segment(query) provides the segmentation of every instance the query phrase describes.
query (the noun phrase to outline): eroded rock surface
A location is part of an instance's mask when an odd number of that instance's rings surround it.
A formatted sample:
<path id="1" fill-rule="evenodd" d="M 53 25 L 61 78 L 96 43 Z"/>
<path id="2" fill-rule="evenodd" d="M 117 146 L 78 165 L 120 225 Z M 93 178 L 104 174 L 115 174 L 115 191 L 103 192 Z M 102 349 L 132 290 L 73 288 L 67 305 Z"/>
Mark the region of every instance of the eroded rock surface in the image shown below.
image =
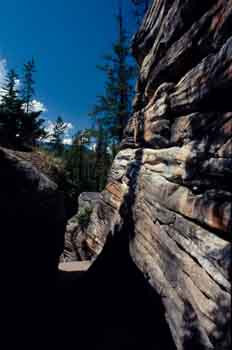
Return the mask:
<path id="1" fill-rule="evenodd" d="M 101 193 L 95 192 L 84 192 L 79 195 L 78 201 L 78 210 L 76 214 L 68 221 L 66 228 L 64 240 L 64 250 L 60 259 L 63 262 L 69 262 L 83 260 L 91 258 L 92 254 L 88 254 L 88 248 L 86 251 L 86 227 L 88 224 L 88 217 L 85 218 L 86 222 L 85 224 L 81 224 L 79 221 L 80 214 L 87 216 L 91 213 L 92 209 L 101 201 Z"/>
<path id="2" fill-rule="evenodd" d="M 187 349 L 228 349 L 230 345 L 230 328 L 231 286 L 230 282 L 231 254 L 230 238 L 232 221 L 232 188 L 231 184 L 232 156 L 232 0 L 204 1 L 200 3 L 192 0 L 160 0 L 154 2 L 133 42 L 133 52 L 140 66 L 140 75 L 137 85 L 137 92 L 134 102 L 134 112 L 125 131 L 121 149 L 115 160 L 106 188 L 103 192 L 101 201 L 95 206 L 85 236 L 86 254 L 96 257 L 102 250 L 109 235 L 115 233 L 115 228 L 127 221 L 130 253 L 134 261 L 154 289 L 161 297 L 166 311 L 165 315 L 178 350 Z"/>

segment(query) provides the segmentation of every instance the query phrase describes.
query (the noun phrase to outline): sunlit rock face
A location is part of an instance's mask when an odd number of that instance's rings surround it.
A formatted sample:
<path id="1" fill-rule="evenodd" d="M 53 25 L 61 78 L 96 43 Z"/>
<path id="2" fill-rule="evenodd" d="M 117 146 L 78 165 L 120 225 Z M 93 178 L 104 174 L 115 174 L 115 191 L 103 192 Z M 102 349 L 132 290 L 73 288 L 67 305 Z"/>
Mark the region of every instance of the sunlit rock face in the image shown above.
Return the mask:
<path id="1" fill-rule="evenodd" d="M 161 296 L 166 312 L 166 318 L 178 350 L 187 349 L 228 349 L 230 342 L 230 284 L 231 250 L 230 239 L 232 219 L 232 188 L 231 184 L 232 160 L 232 0 L 203 1 L 189 0 L 155 0 L 133 42 L 133 52 L 140 67 L 140 74 L 137 84 L 136 96 L 133 103 L 134 111 L 125 131 L 121 149 L 114 162 L 107 186 L 103 192 L 101 201 L 95 206 L 85 237 L 86 250 L 95 258 L 100 253 L 109 235 L 115 233 L 115 228 L 127 222 L 130 254 L 133 260 L 155 290 Z"/>

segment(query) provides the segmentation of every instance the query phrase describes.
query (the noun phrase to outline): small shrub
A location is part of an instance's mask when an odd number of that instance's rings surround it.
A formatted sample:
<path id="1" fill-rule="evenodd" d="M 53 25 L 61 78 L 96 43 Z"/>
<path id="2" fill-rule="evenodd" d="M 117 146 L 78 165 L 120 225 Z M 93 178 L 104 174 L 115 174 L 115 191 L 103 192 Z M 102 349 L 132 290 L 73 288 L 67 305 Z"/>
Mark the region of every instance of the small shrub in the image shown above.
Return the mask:
<path id="1" fill-rule="evenodd" d="M 88 207 L 84 207 L 86 208 L 81 208 L 78 215 L 78 221 L 81 226 L 81 227 L 86 228 L 88 225 L 90 221 L 90 219 L 92 212 L 92 208 Z"/>

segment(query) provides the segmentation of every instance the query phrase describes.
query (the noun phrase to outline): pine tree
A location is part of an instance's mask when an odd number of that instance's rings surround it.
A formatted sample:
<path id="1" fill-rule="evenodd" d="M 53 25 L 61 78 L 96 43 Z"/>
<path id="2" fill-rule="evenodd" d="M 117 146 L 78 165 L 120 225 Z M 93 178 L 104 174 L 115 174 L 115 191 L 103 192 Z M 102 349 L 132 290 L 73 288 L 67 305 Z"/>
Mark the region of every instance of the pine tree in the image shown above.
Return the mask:
<path id="1" fill-rule="evenodd" d="M 23 112 L 22 109 L 22 102 L 19 98 L 19 93 L 17 89 L 17 85 L 18 75 L 14 70 L 10 70 L 7 76 L 5 84 L 2 89 L 2 92 L 0 108 L 0 143 L 5 146 L 11 146 L 16 147 L 19 141 L 20 135 L 21 121 Z"/>
<path id="2" fill-rule="evenodd" d="M 5 84 L 2 89 L 3 90 L 2 95 L 2 99 L 1 106 L 3 110 L 11 112 L 18 112 L 18 111 L 21 107 L 21 101 L 18 97 L 19 93 L 17 88 L 17 84 L 18 76 L 14 69 L 10 70 L 7 76 Z"/>
<path id="3" fill-rule="evenodd" d="M 107 148 L 107 137 L 105 129 L 98 127 L 98 129 L 87 129 L 82 131 L 78 131 L 73 138 L 73 142 L 69 149 L 65 151 L 63 155 L 65 162 L 66 173 L 71 185 L 73 198 L 77 196 L 84 191 L 102 191 L 106 182 L 108 173 L 112 160 Z"/>
<path id="4" fill-rule="evenodd" d="M 79 186 L 81 193 L 84 187 L 85 189 L 87 185 L 88 187 L 88 177 L 86 177 L 87 170 L 88 166 L 88 156 L 86 157 L 90 143 L 91 134 L 91 130 L 90 129 L 86 129 L 77 133 L 76 138 L 73 143 L 77 146 L 79 157 Z"/>
<path id="5" fill-rule="evenodd" d="M 43 126 L 44 120 L 40 118 L 42 111 L 33 111 L 32 104 L 35 93 L 35 81 L 33 76 L 36 71 L 34 59 L 31 60 L 24 64 L 23 71 L 23 85 L 21 94 L 22 98 L 23 106 L 24 113 L 22 119 L 22 125 L 20 133 L 21 140 L 24 147 L 28 147 L 35 146 L 38 139 L 44 138 L 47 135 Z"/>
<path id="6" fill-rule="evenodd" d="M 58 116 L 55 124 L 53 132 L 51 136 L 52 149 L 57 156 L 61 156 L 64 150 L 64 146 L 63 141 L 65 133 L 67 129 L 67 124 L 63 121 L 62 117 Z"/>
<path id="7" fill-rule="evenodd" d="M 33 75 L 36 72 L 34 59 L 32 59 L 23 65 L 23 85 L 21 93 L 21 98 L 23 103 L 23 107 L 24 113 L 22 117 L 22 120 L 20 134 L 21 141 L 24 147 L 28 147 L 35 146 L 37 140 L 46 136 L 46 133 L 43 126 L 44 120 L 40 118 L 42 111 L 33 111 L 32 104 L 35 93 L 35 83 Z"/>
<path id="8" fill-rule="evenodd" d="M 24 64 L 23 71 L 23 82 L 22 99 L 24 103 L 26 113 L 29 113 L 32 100 L 35 93 L 35 89 L 34 88 L 35 82 L 33 78 L 33 74 L 36 72 L 34 59 L 31 59 L 31 60 Z"/>
<path id="9" fill-rule="evenodd" d="M 32 146 L 35 146 L 37 139 L 44 137 L 46 133 L 43 127 L 44 120 L 40 118 L 41 112 L 39 111 L 30 111 L 29 107 L 31 104 L 34 91 L 34 82 L 32 78 L 32 74 L 34 71 L 34 63 L 32 60 L 30 63 L 26 64 L 27 68 L 23 82 L 23 90 L 20 92 L 17 87 L 18 74 L 12 69 L 8 74 L 5 84 L 2 89 L 2 93 L 0 105 L 0 143 L 8 147 L 12 147 L 25 150 L 30 150 Z"/>
<path id="10" fill-rule="evenodd" d="M 105 92 L 102 96 L 98 96 L 98 101 L 90 115 L 94 116 L 97 121 L 101 121 L 102 127 L 107 130 L 109 135 L 114 142 L 120 143 L 123 136 L 123 130 L 126 124 L 130 114 L 130 104 L 132 93 L 132 82 L 135 72 L 134 66 L 129 63 L 130 55 L 130 50 L 129 48 L 127 34 L 124 27 L 124 21 L 121 6 L 117 18 L 118 38 L 113 47 L 113 51 L 111 55 L 105 56 L 105 64 L 99 67 L 106 75 Z"/>
<path id="11" fill-rule="evenodd" d="M 31 150 L 31 146 L 32 147 L 36 146 L 38 140 L 40 140 L 46 138 L 47 134 L 44 128 L 44 124 L 45 120 L 41 118 L 40 117 L 41 113 L 40 111 L 36 112 L 32 111 L 33 112 L 26 113 L 24 110 L 21 116 L 21 127 L 19 131 L 19 141 L 20 141 L 19 145 L 20 147 L 25 149 L 26 150 Z"/>

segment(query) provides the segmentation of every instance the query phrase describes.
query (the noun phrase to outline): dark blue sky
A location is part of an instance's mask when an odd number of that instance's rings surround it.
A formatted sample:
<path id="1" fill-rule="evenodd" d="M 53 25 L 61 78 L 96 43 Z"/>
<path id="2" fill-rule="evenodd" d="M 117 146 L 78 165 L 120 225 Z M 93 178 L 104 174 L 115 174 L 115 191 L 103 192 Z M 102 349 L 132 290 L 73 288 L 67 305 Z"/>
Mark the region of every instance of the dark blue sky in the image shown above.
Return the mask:
<path id="1" fill-rule="evenodd" d="M 61 115 L 67 122 L 71 122 L 79 129 L 90 125 L 89 112 L 96 99 L 96 95 L 103 91 L 104 83 L 104 74 L 96 69 L 96 65 L 101 62 L 102 56 L 110 51 L 112 43 L 115 38 L 115 15 L 117 11 L 117 0 L 13 0 L 9 1 L 5 0 L 1 2 L 0 27 L 0 59 L 7 59 L 7 68 L 15 68 L 20 72 L 23 63 L 32 57 L 35 58 L 37 68 L 36 81 L 36 99 L 42 101 L 47 108 L 46 117 L 52 120 L 56 119 L 57 115 Z M 123 6 L 127 27 L 132 33 L 134 29 L 134 19 L 131 13 L 130 0 L 123 0 Z"/>

